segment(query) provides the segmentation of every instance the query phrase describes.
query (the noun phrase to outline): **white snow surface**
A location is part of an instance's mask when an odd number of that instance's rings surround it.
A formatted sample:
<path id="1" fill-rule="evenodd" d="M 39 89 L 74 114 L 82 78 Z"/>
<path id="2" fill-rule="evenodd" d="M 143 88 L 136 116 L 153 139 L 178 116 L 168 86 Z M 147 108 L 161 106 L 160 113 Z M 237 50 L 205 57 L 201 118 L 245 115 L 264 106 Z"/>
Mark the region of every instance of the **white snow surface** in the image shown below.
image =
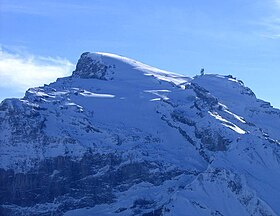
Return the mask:
<path id="1" fill-rule="evenodd" d="M 166 169 L 176 169 L 196 173 L 196 175 L 183 174 L 156 186 L 146 182 L 137 183 L 125 191 L 116 191 L 116 201 L 109 204 L 102 204 L 89 208 L 83 208 L 67 211 L 64 215 L 131 215 L 135 213 L 131 207 L 135 199 L 152 200 L 154 204 L 148 209 L 142 209 L 141 215 L 162 208 L 162 215 L 280 215 L 280 142 L 280 111 L 271 107 L 268 103 L 258 99 L 242 82 L 230 76 L 208 74 L 192 78 L 158 69 L 128 58 L 113 54 L 96 52 L 87 54 L 92 60 L 108 66 L 108 80 L 88 79 L 72 76 L 59 79 L 55 82 L 45 86 L 29 89 L 23 99 L 5 99 L 0 106 L 0 168 L 4 170 L 11 169 L 18 173 L 25 173 L 34 168 L 39 161 L 66 155 L 78 161 L 90 149 L 97 153 L 119 153 L 129 163 L 133 161 L 156 161 L 166 165 Z M 33 130 L 32 125 L 37 128 L 42 125 L 41 131 Z M 52 175 L 59 174 L 56 169 Z M 116 211 L 121 208 L 127 209 L 123 211 Z M 24 130 L 18 130 L 21 124 Z M 43 142 L 47 136 L 48 143 Z"/>

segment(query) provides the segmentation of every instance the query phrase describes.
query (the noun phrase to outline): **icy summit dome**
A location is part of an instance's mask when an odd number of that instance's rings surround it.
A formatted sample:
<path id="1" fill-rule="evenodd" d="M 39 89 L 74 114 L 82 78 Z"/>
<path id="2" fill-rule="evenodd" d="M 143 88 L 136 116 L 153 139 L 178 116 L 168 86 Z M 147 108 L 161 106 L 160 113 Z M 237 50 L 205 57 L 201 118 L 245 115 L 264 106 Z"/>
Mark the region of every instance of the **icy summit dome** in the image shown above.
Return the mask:
<path id="1" fill-rule="evenodd" d="M 120 55 L 108 53 L 98 52 L 93 53 L 85 52 L 81 56 L 77 63 L 76 68 L 72 76 L 84 79 L 114 80 L 124 80 L 128 81 L 143 80 L 149 77 L 153 77 L 159 80 L 170 82 L 177 85 L 185 83 L 191 79 L 183 75 L 178 74 L 153 67 L 140 62 Z"/>

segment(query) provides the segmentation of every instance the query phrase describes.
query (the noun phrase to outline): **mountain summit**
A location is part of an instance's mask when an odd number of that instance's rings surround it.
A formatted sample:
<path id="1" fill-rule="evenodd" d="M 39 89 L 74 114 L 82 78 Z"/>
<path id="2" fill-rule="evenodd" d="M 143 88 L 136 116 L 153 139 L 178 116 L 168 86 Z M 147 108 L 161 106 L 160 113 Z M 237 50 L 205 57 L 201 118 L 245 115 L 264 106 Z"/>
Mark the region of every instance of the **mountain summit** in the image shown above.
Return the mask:
<path id="1" fill-rule="evenodd" d="M 82 215 L 143 215 L 147 216 L 224 215 L 280 215 L 280 110 L 272 108 L 269 103 L 256 98 L 255 94 L 239 80 L 230 75 L 226 76 L 207 74 L 192 78 L 161 70 L 131 59 L 113 54 L 88 52 L 82 54 L 72 75 L 45 86 L 28 89 L 23 99 L 6 99 L 0 105 L 0 215 L 63 215 L 67 216 Z"/>

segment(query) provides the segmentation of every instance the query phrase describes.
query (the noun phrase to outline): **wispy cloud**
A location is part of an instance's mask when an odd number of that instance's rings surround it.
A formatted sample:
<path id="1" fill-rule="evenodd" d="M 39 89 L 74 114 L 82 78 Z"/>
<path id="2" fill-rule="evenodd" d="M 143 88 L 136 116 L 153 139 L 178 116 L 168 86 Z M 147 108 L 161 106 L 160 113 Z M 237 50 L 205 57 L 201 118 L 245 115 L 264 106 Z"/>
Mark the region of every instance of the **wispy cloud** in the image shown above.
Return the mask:
<path id="1" fill-rule="evenodd" d="M 280 15 L 278 16 L 273 16 L 265 19 L 261 24 L 266 28 L 266 32 L 262 35 L 265 37 L 273 39 L 280 39 Z M 280 5 L 279 7 L 279 14 L 280 12 Z"/>
<path id="2" fill-rule="evenodd" d="M 280 7 L 280 0 L 274 0 L 274 2 L 276 5 Z"/>
<path id="3" fill-rule="evenodd" d="M 262 23 L 261 21 L 260 23 L 265 29 L 264 33 L 262 33 L 262 36 L 267 38 L 274 39 L 280 39 L 280 0 L 269 0 L 268 2 L 272 3 L 271 4 L 272 11 L 270 16 L 263 19 Z"/>
<path id="4" fill-rule="evenodd" d="M 29 54 L 21 54 L 9 52 L 4 49 L 0 47 L 0 89 L 2 88 L 12 92 L 24 92 L 28 88 L 42 85 L 56 80 L 56 78 L 70 75 L 72 70 L 74 69 L 74 65 L 66 59 L 60 58 L 47 57 L 37 56 Z M 14 95 L 9 95 L 9 91 L 5 94 L 7 97 L 11 97 Z"/>

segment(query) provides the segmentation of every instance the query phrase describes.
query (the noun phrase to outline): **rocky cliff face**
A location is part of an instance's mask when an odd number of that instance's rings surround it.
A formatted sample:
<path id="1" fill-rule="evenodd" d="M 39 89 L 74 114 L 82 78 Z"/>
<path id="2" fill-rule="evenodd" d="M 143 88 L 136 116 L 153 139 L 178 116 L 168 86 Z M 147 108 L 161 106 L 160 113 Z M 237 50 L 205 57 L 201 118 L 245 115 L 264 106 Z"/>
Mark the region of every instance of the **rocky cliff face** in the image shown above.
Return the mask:
<path id="1" fill-rule="evenodd" d="M 0 106 L 0 215 L 177 215 L 279 215 L 280 179 L 280 111 L 271 107 L 269 103 L 257 99 L 253 92 L 240 81 L 231 76 L 205 75 L 191 78 L 157 69 L 127 58 L 107 53 L 83 53 L 72 76 L 59 79 L 55 82 L 41 87 L 29 89 L 23 99 L 5 99 Z"/>

